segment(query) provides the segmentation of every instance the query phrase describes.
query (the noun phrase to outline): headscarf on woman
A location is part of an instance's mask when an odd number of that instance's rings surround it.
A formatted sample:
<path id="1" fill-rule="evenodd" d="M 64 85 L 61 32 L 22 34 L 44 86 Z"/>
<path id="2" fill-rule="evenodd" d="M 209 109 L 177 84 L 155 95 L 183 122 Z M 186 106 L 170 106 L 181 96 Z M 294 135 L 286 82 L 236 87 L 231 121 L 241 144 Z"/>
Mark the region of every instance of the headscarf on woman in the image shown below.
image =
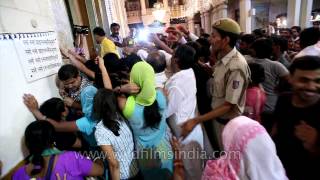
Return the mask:
<path id="1" fill-rule="evenodd" d="M 79 130 L 79 131 L 83 133 L 84 137 L 89 144 L 90 147 L 94 147 L 96 146 L 96 142 L 94 136 L 94 130 L 97 123 L 92 117 L 93 103 L 94 97 L 97 92 L 97 89 L 93 86 L 86 86 L 81 92 L 81 96 L 80 94 L 81 99 L 82 111 L 84 115 L 85 116 L 81 118 L 77 120 L 76 119 L 76 124 Z"/>
<path id="2" fill-rule="evenodd" d="M 156 98 L 155 78 L 155 74 L 153 68 L 146 62 L 142 61 L 137 63 L 132 67 L 132 69 L 130 73 L 130 82 L 137 84 L 140 88 L 140 92 L 136 95 L 132 95 L 128 97 L 125 107 L 123 111 L 124 116 L 127 118 L 131 116 L 134 110 L 135 103 L 136 103 L 143 106 L 149 106 L 153 104 Z"/>
<path id="3" fill-rule="evenodd" d="M 222 138 L 225 154 L 216 160 L 209 160 L 206 165 L 205 169 L 202 176 L 202 180 L 244 180 L 248 179 L 271 180 L 269 179 L 278 180 L 287 180 L 286 174 L 281 162 L 277 155 L 275 146 L 272 140 L 264 128 L 257 122 L 244 116 L 240 116 L 230 121 L 225 127 L 222 134 Z"/>

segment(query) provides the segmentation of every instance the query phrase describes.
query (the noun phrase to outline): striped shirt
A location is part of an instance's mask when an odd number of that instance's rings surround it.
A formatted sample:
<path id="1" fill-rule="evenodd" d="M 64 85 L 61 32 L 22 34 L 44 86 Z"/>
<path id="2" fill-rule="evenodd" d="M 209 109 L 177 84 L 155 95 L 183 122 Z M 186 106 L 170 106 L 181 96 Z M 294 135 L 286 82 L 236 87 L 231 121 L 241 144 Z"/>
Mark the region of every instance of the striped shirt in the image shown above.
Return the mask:
<path id="1" fill-rule="evenodd" d="M 102 121 L 100 121 L 97 125 L 96 127 L 95 136 L 97 143 L 99 146 L 104 145 L 111 145 L 115 154 L 115 156 L 119 163 L 120 167 L 120 179 L 127 179 L 136 176 L 139 170 L 138 167 L 136 159 L 134 159 L 134 145 L 132 132 L 128 126 L 125 121 L 120 121 L 120 125 L 119 136 L 115 136 L 113 132 L 104 126 Z"/>

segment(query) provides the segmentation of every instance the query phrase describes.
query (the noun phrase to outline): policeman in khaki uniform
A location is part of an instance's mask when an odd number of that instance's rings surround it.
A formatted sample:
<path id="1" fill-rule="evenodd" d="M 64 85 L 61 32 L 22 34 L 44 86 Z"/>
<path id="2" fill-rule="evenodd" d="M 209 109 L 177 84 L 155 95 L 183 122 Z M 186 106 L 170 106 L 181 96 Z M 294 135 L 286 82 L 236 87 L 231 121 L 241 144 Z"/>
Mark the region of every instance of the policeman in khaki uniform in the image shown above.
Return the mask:
<path id="1" fill-rule="evenodd" d="M 211 104 L 212 110 L 205 114 L 189 120 L 182 125 L 182 136 L 186 136 L 196 125 L 203 122 L 210 121 L 214 119 L 213 123 L 214 134 L 208 134 L 210 141 L 218 141 L 219 147 L 222 151 L 221 133 L 224 126 L 229 120 L 242 114 L 244 110 L 246 89 L 250 80 L 250 71 L 247 62 L 243 56 L 235 47 L 238 38 L 241 31 L 239 25 L 233 20 L 226 17 L 215 22 L 212 27 L 212 32 L 210 42 L 212 46 L 212 52 L 217 57 L 217 61 L 214 67 L 214 71 L 210 89 L 212 92 L 212 102 Z"/>

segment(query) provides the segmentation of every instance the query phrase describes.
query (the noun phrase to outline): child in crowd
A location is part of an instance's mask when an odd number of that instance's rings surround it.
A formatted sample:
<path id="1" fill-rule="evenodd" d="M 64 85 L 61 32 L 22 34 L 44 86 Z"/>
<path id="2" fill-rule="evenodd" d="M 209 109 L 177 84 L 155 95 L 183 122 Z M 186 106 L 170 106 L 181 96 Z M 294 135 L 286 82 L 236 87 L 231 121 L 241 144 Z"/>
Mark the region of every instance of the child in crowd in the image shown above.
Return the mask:
<path id="1" fill-rule="evenodd" d="M 110 175 L 112 179 L 142 179 L 137 177 L 139 170 L 137 162 L 134 158 L 134 148 L 133 135 L 130 128 L 128 124 L 121 114 L 118 110 L 116 97 L 112 91 L 113 90 L 101 88 L 97 93 L 94 98 L 94 102 L 93 113 L 94 118 L 98 120 L 95 132 L 95 137 L 99 146 L 103 152 L 107 155 L 108 169 L 110 171 Z"/>
<path id="2" fill-rule="evenodd" d="M 246 92 L 246 104 L 244 112 L 244 115 L 261 123 L 261 119 L 260 115 L 264 106 L 266 100 L 266 96 L 261 84 L 265 79 L 264 69 L 261 65 L 254 63 L 250 63 L 249 66 L 251 73 L 251 82 Z"/>
<path id="3" fill-rule="evenodd" d="M 61 132 L 75 132 L 80 131 L 82 134 L 84 138 L 89 145 L 89 149 L 91 149 L 95 150 L 96 148 L 96 142 L 94 136 L 94 132 L 96 124 L 96 123 L 92 118 L 92 113 L 93 99 L 97 91 L 96 87 L 90 86 L 86 86 L 81 92 L 81 101 L 82 111 L 84 115 L 83 117 L 78 119 L 75 121 L 57 121 L 50 118 L 46 116 L 40 112 L 38 107 L 38 103 L 36 99 L 33 95 L 29 94 L 25 94 L 23 98 L 25 104 L 33 115 L 34 115 L 37 120 L 42 120 L 49 121 L 54 127 L 56 131 Z"/>
<path id="4" fill-rule="evenodd" d="M 69 113 L 69 110 L 64 103 L 60 98 L 50 98 L 41 105 L 39 109 L 42 114 L 46 116 L 46 117 L 54 120 L 58 122 L 64 121 L 66 120 Z M 73 132 L 56 132 L 55 137 L 55 147 L 56 147 L 61 150 L 65 150 L 78 149 L 82 147 L 82 143 L 80 138 L 78 138 L 76 134 Z"/>
<path id="5" fill-rule="evenodd" d="M 54 128 L 49 122 L 45 121 L 34 121 L 26 127 L 25 136 L 25 142 L 30 154 L 27 164 L 19 168 L 14 174 L 12 178 L 13 180 L 30 179 L 41 179 L 39 180 L 55 179 L 59 177 L 63 177 L 66 179 L 81 180 L 87 176 L 99 176 L 103 174 L 103 167 L 102 163 L 95 163 L 79 154 L 75 152 L 69 151 L 61 151 L 55 148 L 54 149 L 55 132 Z"/>

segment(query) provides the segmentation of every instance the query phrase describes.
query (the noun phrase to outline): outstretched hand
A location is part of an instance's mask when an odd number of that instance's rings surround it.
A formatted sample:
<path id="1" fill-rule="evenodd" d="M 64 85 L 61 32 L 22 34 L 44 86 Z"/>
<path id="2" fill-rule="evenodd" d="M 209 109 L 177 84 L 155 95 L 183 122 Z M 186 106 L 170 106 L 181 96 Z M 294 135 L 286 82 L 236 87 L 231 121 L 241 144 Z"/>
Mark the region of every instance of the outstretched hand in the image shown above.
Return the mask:
<path id="1" fill-rule="evenodd" d="M 35 112 L 34 111 L 39 109 L 39 106 L 37 101 L 35 97 L 31 94 L 24 94 L 23 99 L 23 101 L 24 103 L 31 112 Z"/>
<path id="2" fill-rule="evenodd" d="M 181 128 L 181 136 L 184 140 L 187 137 L 197 124 L 195 119 L 190 119 L 188 120 L 180 126 Z"/>
<path id="3" fill-rule="evenodd" d="M 62 55 L 67 58 L 69 57 L 69 54 L 68 49 L 61 47 L 59 48 Z"/>

